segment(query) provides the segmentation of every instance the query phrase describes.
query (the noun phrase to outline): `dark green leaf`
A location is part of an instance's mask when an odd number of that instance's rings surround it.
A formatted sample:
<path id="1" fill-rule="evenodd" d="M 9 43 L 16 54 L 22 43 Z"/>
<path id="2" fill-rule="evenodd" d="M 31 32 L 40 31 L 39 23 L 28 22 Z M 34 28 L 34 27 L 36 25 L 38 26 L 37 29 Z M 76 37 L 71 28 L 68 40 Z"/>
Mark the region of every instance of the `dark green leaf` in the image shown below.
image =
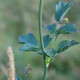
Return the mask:
<path id="1" fill-rule="evenodd" d="M 32 44 L 36 46 L 37 46 L 37 41 L 35 37 L 30 33 L 28 33 L 27 36 L 27 43 Z"/>
<path id="2" fill-rule="evenodd" d="M 38 54 L 47 56 L 45 52 L 41 51 L 39 51 Z"/>
<path id="3" fill-rule="evenodd" d="M 47 35 L 43 37 L 44 48 L 47 47 L 52 39 L 53 38 L 49 38 L 49 35 Z M 41 43 L 39 47 L 40 47 L 41 50 Z"/>
<path id="4" fill-rule="evenodd" d="M 33 44 L 25 43 L 24 46 L 20 47 L 20 49 L 18 50 L 23 51 L 38 51 L 39 49 L 40 48 L 36 48 L 38 47 Z"/>
<path id="5" fill-rule="evenodd" d="M 44 28 L 52 34 L 54 34 L 54 33 L 56 29 L 56 24 L 55 23 L 50 25 L 49 25 L 46 27 L 43 25 Z"/>
<path id="6" fill-rule="evenodd" d="M 69 41 L 65 40 L 61 41 L 58 45 L 56 50 L 58 54 L 59 53 L 69 48 Z"/>
<path id="7" fill-rule="evenodd" d="M 54 23 L 55 24 L 48 25 L 46 28 L 49 32 L 53 34 L 56 29 L 56 24 Z"/>
<path id="8" fill-rule="evenodd" d="M 56 56 L 56 52 L 51 48 L 49 49 L 45 49 L 43 53 L 43 51 L 39 51 L 38 54 L 47 56 L 53 58 Z"/>
<path id="9" fill-rule="evenodd" d="M 43 51 L 46 53 L 47 57 L 48 56 L 52 58 L 54 58 L 56 56 L 56 52 L 51 48 Z"/>
<path id="10" fill-rule="evenodd" d="M 71 32 L 71 34 L 77 31 L 77 27 L 76 29 L 75 24 L 67 24 L 65 25 L 57 30 L 56 29 L 55 34 L 70 34 Z"/>
<path id="11" fill-rule="evenodd" d="M 35 44 L 33 45 L 37 46 L 37 41 L 35 37 L 30 33 L 28 33 L 27 36 L 22 35 L 20 36 L 19 37 L 19 42 L 22 43 L 26 43 L 26 42 L 30 44 Z"/>
<path id="12" fill-rule="evenodd" d="M 70 47 L 75 45 L 80 44 L 80 43 L 75 40 L 71 40 L 73 41 L 70 41 L 70 46 L 69 44 Z"/>
<path id="13" fill-rule="evenodd" d="M 60 42 L 57 47 L 55 51 L 58 53 L 59 53 L 67 49 L 72 46 L 79 44 L 80 44 L 80 43 L 75 40 L 70 41 L 70 43 L 68 40 L 64 40 Z"/>
<path id="14" fill-rule="evenodd" d="M 25 44 L 21 47 L 20 46 L 20 51 L 38 51 L 40 49 L 38 48 L 37 47 L 37 41 L 35 37 L 30 33 L 28 33 L 27 36 L 22 35 L 22 36 L 19 37 L 20 43 L 21 43 Z"/>
<path id="15" fill-rule="evenodd" d="M 65 2 L 61 1 L 56 5 L 55 17 L 56 21 L 58 21 L 59 22 L 66 14 L 69 10 L 72 4 L 72 2 L 68 2 L 64 3 Z"/>

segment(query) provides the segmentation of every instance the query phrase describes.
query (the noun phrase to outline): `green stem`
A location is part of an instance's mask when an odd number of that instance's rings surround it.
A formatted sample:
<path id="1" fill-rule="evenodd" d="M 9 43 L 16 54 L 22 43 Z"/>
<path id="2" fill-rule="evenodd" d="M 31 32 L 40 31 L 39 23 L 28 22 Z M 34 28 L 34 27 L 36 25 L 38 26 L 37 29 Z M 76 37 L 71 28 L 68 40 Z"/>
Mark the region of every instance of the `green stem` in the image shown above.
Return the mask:
<path id="1" fill-rule="evenodd" d="M 59 29 L 59 22 L 58 25 L 57 29 Z"/>
<path id="2" fill-rule="evenodd" d="M 49 67 L 49 63 L 51 63 L 54 59 L 55 58 L 51 59 L 50 58 L 49 56 L 47 61 L 49 61 L 47 63 Z M 51 48 L 53 48 L 55 41 L 57 37 L 55 36 L 51 46 Z"/>
<path id="3" fill-rule="evenodd" d="M 43 52 L 44 50 L 44 48 L 42 35 L 42 14 L 43 4 L 43 0 L 40 0 L 39 11 L 39 31 L 40 39 L 42 50 Z"/>
<path id="4" fill-rule="evenodd" d="M 43 0 L 40 0 L 39 11 L 39 30 L 40 40 L 43 53 L 44 52 L 44 48 L 42 35 L 42 14 L 43 4 Z M 46 80 L 46 76 L 47 68 L 46 56 L 43 56 L 44 64 L 44 71 L 43 80 Z"/>
<path id="5" fill-rule="evenodd" d="M 46 57 L 47 56 L 43 56 L 44 62 L 44 71 L 43 80 L 46 80 L 46 75 L 48 67 L 47 68 Z"/>
<path id="6" fill-rule="evenodd" d="M 55 42 L 58 36 L 59 35 L 55 36 L 53 41 L 52 44 L 51 48 L 53 48 Z M 54 58 L 50 60 L 49 63 L 53 61 L 54 59 Z M 57 28 L 59 29 L 59 23 Z M 55 55 L 55 57 L 56 57 L 56 56 Z"/>
<path id="7" fill-rule="evenodd" d="M 58 36 L 57 34 L 55 37 L 54 35 L 54 40 L 53 40 L 51 48 L 53 48 L 55 42 Z M 59 25 L 58 23 L 57 29 L 59 29 Z"/>
<path id="8" fill-rule="evenodd" d="M 53 41 L 52 44 L 51 48 L 53 48 L 56 38 L 56 36 L 55 36 Z"/>

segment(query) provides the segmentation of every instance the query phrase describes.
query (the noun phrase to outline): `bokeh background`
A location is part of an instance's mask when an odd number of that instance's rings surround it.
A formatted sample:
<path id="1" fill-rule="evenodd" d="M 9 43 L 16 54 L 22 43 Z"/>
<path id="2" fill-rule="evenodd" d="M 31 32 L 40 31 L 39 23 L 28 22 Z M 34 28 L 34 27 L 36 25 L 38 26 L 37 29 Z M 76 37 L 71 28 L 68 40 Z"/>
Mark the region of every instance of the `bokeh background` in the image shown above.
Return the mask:
<path id="1" fill-rule="evenodd" d="M 26 79 L 24 72 L 24 68 L 26 64 L 30 64 L 32 69 L 29 74 L 29 80 L 42 80 L 43 70 L 43 60 L 42 56 L 39 55 L 35 53 L 26 52 L 24 53 L 19 51 L 20 44 L 19 46 L 18 41 L 18 36 L 24 34 L 22 35 L 26 35 L 29 32 L 33 33 L 36 37 L 38 41 L 39 40 L 38 23 L 38 12 L 39 0 L 0 0 L 0 80 L 8 80 L 7 77 L 7 50 L 8 46 L 11 46 L 13 49 L 14 54 L 15 58 L 15 66 L 17 75 L 21 76 L 23 80 L 27 80 Z M 80 80 L 80 45 L 76 45 L 78 46 L 74 46 L 62 53 L 58 55 L 54 61 L 50 64 L 49 69 L 47 75 L 47 80 Z M 72 7 L 66 16 L 67 17 L 69 18 L 69 22 L 77 24 L 76 25 L 76 26 L 79 30 L 74 34 L 70 35 L 60 35 L 57 40 L 55 45 L 59 43 L 61 40 L 66 39 L 68 40 L 77 39 L 79 42 L 80 40 L 80 0 L 70 0 L 73 2 L 73 6 Z M 55 5 L 61 0 L 44 0 L 43 13 L 43 24 L 46 25 L 46 26 L 55 22 L 54 15 L 55 9 Z M 47 33 L 44 29 L 43 32 L 44 34 L 48 34 Z M 65 1 L 69 1 L 67 0 L 62 0 Z"/>

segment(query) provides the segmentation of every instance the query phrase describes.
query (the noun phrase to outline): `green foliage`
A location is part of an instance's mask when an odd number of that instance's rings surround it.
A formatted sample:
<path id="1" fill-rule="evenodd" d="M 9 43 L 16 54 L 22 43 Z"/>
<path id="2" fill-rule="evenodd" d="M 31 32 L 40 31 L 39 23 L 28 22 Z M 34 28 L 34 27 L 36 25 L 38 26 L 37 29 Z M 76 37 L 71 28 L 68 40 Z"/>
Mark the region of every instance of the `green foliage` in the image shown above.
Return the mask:
<path id="1" fill-rule="evenodd" d="M 70 41 L 70 43 L 68 40 L 64 40 L 60 42 L 57 47 L 55 51 L 58 53 L 59 53 L 67 49 L 72 46 L 79 44 L 80 44 L 80 43 L 75 40 Z"/>
<path id="2" fill-rule="evenodd" d="M 23 70 L 24 66 L 28 63 L 32 65 L 33 70 L 31 71 L 31 75 L 29 75 L 29 80 L 42 80 L 42 76 L 43 66 L 41 63 L 43 59 L 40 57 L 43 57 L 36 54 L 28 54 L 31 52 L 24 52 L 18 51 L 20 45 L 21 47 L 22 45 L 15 43 L 18 42 L 18 36 L 24 34 L 25 36 L 27 32 L 31 31 L 31 33 L 33 33 L 37 40 L 38 39 L 39 41 L 38 30 L 38 12 L 38 8 L 39 0 L 5 0 L 0 0 L 0 64 L 0 80 L 6 80 L 7 78 L 6 73 L 6 69 L 5 72 L 4 72 L 3 68 L 6 68 L 6 61 L 7 63 L 6 57 L 7 57 L 5 53 L 6 50 L 9 45 L 11 45 L 13 47 L 15 59 L 16 66 L 15 66 L 17 74 L 18 72 L 20 77 L 21 76 L 23 80 L 26 80 L 24 76 Z M 65 53 L 64 55 L 65 51 L 61 54 L 55 58 L 54 62 L 50 65 L 48 72 L 48 75 L 47 80 L 68 80 L 80 80 L 80 75 L 78 71 L 76 73 L 76 70 L 80 70 L 80 45 L 78 45 L 76 46 L 71 48 L 67 50 L 66 51 L 66 55 Z M 58 38 L 56 39 L 59 39 L 54 42 L 59 43 L 58 41 L 61 40 L 65 39 L 66 41 L 67 39 L 69 40 L 77 38 L 78 41 L 80 41 L 80 7 L 80 0 L 69 0 L 73 2 L 73 4 L 69 12 L 66 17 L 68 17 L 69 21 L 69 23 L 75 23 L 77 28 L 79 29 L 77 33 L 67 36 L 69 35 L 62 35 Z M 54 21 L 53 16 L 55 12 L 54 9 L 57 2 L 58 4 L 59 0 L 45 0 L 43 12 L 43 23 L 46 23 L 43 25 L 49 25 L 50 23 L 54 23 Z M 70 1 L 68 0 L 61 0 L 64 1 Z M 45 32 L 45 34 L 47 33 L 49 32 Z M 54 43 L 54 47 L 55 49 L 55 45 Z M 54 69 L 54 70 L 52 69 L 53 67 Z M 38 70 L 38 71 L 36 70 L 37 68 Z M 53 74 L 54 71 L 54 76 Z M 40 60 L 40 64 L 39 62 Z M 57 28 L 57 25 L 56 26 Z M 53 39 L 52 40 L 53 42 Z M 52 45 L 52 42 L 51 43 Z M 27 54 L 24 54 L 25 53 Z M 2 66 L 3 64 L 3 67 Z"/>
<path id="3" fill-rule="evenodd" d="M 60 21 L 66 14 L 69 10 L 72 4 L 72 2 L 68 2 L 64 3 L 65 2 L 61 1 L 56 5 L 55 17 L 56 21 L 60 22 Z"/>
<path id="4" fill-rule="evenodd" d="M 70 43 L 68 40 L 64 40 L 60 42 L 55 50 L 51 49 L 53 48 L 45 49 L 44 50 L 43 52 L 42 50 L 41 46 L 42 48 L 41 42 L 40 40 L 39 49 L 37 46 L 37 41 L 35 37 L 30 33 L 28 33 L 27 36 L 22 35 L 20 36 L 19 37 L 19 43 L 24 45 L 20 47 L 20 51 L 37 51 L 38 53 L 38 54 L 47 56 L 52 58 L 56 56 L 56 54 L 61 52 L 65 50 L 74 45 L 80 44 L 78 43 L 80 42 L 76 42 L 75 40 L 72 40 Z M 51 41 L 52 39 L 53 41 L 52 45 L 53 45 L 59 34 L 71 34 L 77 31 L 76 26 L 75 28 L 75 24 L 70 24 L 72 23 L 61 25 L 61 27 L 54 23 L 55 24 L 48 25 L 47 27 L 43 26 L 44 28 L 52 34 L 54 35 L 53 40 L 50 36 L 49 38 L 49 35 L 45 35 L 43 38 L 43 44 L 44 48 L 46 48 L 49 44 Z M 64 3 L 65 2 L 61 1 L 57 4 L 59 5 L 56 5 L 55 18 L 58 22 L 59 25 L 61 23 L 59 23 L 62 18 L 63 18 L 70 8 L 72 4 L 72 2 L 68 2 Z M 59 27 L 57 30 L 57 25 Z"/>
<path id="5" fill-rule="evenodd" d="M 35 37 L 30 33 L 27 34 L 27 36 L 21 35 L 19 38 L 19 43 L 24 45 L 20 47 L 20 51 L 36 51 L 38 54 L 43 55 L 44 63 L 44 67 L 45 67 L 44 71 L 44 75 L 43 80 L 46 80 L 46 75 L 45 77 L 46 73 L 46 70 L 48 69 L 46 69 L 48 66 L 51 60 L 53 60 L 57 54 L 62 52 L 66 50 L 70 47 L 75 45 L 80 44 L 80 43 L 75 40 L 73 40 L 69 42 L 68 40 L 64 40 L 62 41 L 58 44 L 56 49 L 54 51 L 53 47 L 56 40 L 60 33 L 61 34 L 71 34 L 77 31 L 76 26 L 75 28 L 75 24 L 68 23 L 68 18 L 64 18 L 64 17 L 69 10 L 72 4 L 72 2 L 68 2 L 64 3 L 65 2 L 61 1 L 56 5 L 55 16 L 55 18 L 58 23 L 56 25 L 56 23 L 49 25 L 46 27 L 43 26 L 46 30 L 52 34 L 53 35 L 52 39 L 51 37 L 49 37 L 49 35 L 42 36 L 42 25 L 41 27 L 42 23 L 42 0 L 40 0 L 40 6 L 39 10 L 40 8 L 39 12 L 40 10 L 39 17 L 39 29 L 40 39 L 39 43 L 40 43 L 38 47 L 37 45 L 37 41 Z M 49 44 L 51 41 L 52 40 L 52 43 L 50 48 L 49 49 L 45 49 Z M 49 62 L 47 65 L 47 61 Z M 46 58 L 47 56 L 48 58 L 48 59 Z"/>

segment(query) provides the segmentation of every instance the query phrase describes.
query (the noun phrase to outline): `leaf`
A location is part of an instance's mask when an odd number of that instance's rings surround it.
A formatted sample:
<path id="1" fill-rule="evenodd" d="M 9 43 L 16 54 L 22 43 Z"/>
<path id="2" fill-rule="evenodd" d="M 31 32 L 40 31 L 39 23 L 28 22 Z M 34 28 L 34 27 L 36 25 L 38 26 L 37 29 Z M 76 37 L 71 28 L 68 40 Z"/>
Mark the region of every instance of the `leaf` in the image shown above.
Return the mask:
<path id="1" fill-rule="evenodd" d="M 19 43 L 23 44 L 24 43 L 28 40 L 27 39 L 25 35 L 20 35 L 19 38 Z"/>
<path id="2" fill-rule="evenodd" d="M 38 54 L 47 56 L 53 58 L 57 55 L 55 51 L 51 48 L 49 49 L 45 49 L 43 53 L 43 51 L 39 51 Z"/>
<path id="3" fill-rule="evenodd" d="M 54 58 L 56 56 L 56 52 L 51 48 L 43 51 L 46 53 L 47 57 L 48 56 L 52 58 Z"/>
<path id="4" fill-rule="evenodd" d="M 66 14 L 69 10 L 72 5 L 72 2 L 68 2 L 64 3 L 65 2 L 61 1 L 56 5 L 55 16 L 56 21 L 60 22 L 60 21 Z"/>
<path id="5" fill-rule="evenodd" d="M 59 53 L 69 48 L 69 41 L 65 40 L 64 40 L 60 42 L 57 47 L 56 52 Z"/>
<path id="6" fill-rule="evenodd" d="M 19 50 L 22 51 L 38 51 L 39 49 L 40 48 L 36 48 L 38 47 L 32 44 L 26 43 L 25 42 L 24 46 L 21 46 Z"/>
<path id="7" fill-rule="evenodd" d="M 46 28 L 49 32 L 53 34 L 56 29 L 56 24 L 54 23 L 55 24 L 48 25 Z"/>
<path id="8" fill-rule="evenodd" d="M 38 54 L 47 56 L 45 52 L 41 51 L 39 51 Z"/>
<path id="9" fill-rule="evenodd" d="M 71 32 L 71 34 L 77 31 L 77 27 L 76 29 L 75 24 L 66 24 L 66 25 L 62 27 L 55 31 L 55 34 L 70 34 Z"/>
<path id="10" fill-rule="evenodd" d="M 46 30 L 52 34 L 55 32 L 56 28 L 56 24 L 55 23 L 50 25 L 49 24 L 46 28 L 43 24 L 43 26 Z"/>
<path id="11" fill-rule="evenodd" d="M 33 45 L 37 46 L 37 41 L 35 37 L 30 33 L 28 33 L 27 36 L 22 35 L 20 36 L 19 37 L 19 42 L 22 43 L 26 43 L 26 42 L 30 44 L 35 44 Z"/>
<path id="12" fill-rule="evenodd" d="M 80 43 L 75 40 L 71 40 L 73 41 L 70 41 L 70 46 L 69 44 L 70 47 L 75 45 L 80 44 Z"/>
<path id="13" fill-rule="evenodd" d="M 33 45 L 37 46 L 37 41 L 35 37 L 30 33 L 28 33 L 27 36 L 27 41 L 29 44 L 33 44 Z"/>
<path id="14" fill-rule="evenodd" d="M 57 47 L 55 51 L 58 53 L 59 53 L 67 49 L 72 46 L 79 44 L 80 44 L 80 43 L 75 40 L 70 41 L 70 43 L 68 40 L 64 40 L 60 42 Z"/>
<path id="15" fill-rule="evenodd" d="M 49 44 L 52 39 L 53 38 L 49 38 L 49 35 L 47 35 L 43 37 L 43 41 L 44 47 L 45 49 Z M 41 50 L 41 42 L 39 46 L 40 48 Z"/>
<path id="16" fill-rule="evenodd" d="M 37 41 L 35 37 L 30 33 L 28 33 L 27 36 L 25 36 L 23 35 L 19 37 L 20 43 L 23 43 L 25 45 L 21 46 L 19 50 L 22 51 L 38 51 L 40 49 L 38 48 L 37 47 Z"/>

